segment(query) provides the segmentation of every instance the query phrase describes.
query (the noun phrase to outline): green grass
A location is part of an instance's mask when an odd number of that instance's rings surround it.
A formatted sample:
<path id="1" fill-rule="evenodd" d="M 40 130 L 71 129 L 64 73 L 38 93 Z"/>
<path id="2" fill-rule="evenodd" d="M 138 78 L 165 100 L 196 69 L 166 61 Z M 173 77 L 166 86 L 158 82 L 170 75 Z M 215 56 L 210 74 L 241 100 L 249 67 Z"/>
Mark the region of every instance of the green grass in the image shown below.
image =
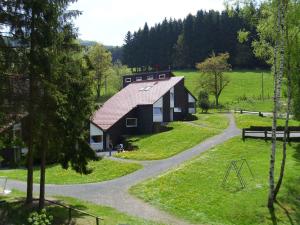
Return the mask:
<path id="1" fill-rule="evenodd" d="M 74 208 L 79 209 L 99 217 L 103 219 L 100 224 L 110 225 L 123 224 L 149 225 L 153 225 L 157 223 L 149 221 L 144 220 L 139 218 L 122 213 L 112 208 L 94 204 L 72 198 L 66 197 L 54 197 L 58 200 L 65 205 L 71 206 Z M 14 225 L 25 224 L 27 219 L 29 215 L 35 208 L 25 206 L 21 203 L 12 203 L 12 201 L 19 200 L 24 200 L 25 194 L 21 192 L 14 190 L 11 195 L 5 196 L 0 196 L 0 200 L 5 200 L 11 203 L 5 207 L 0 205 L 0 217 L 1 219 L 0 224 L 10 224 Z M 68 224 L 68 213 L 67 209 L 58 206 L 52 205 L 47 205 L 47 212 L 54 217 L 53 225 L 59 225 Z M 95 218 L 73 211 L 72 214 L 72 224 L 81 225 L 95 225 Z"/>
<path id="2" fill-rule="evenodd" d="M 203 126 L 194 125 L 182 122 L 172 122 L 167 126 L 170 130 L 163 132 L 155 134 L 147 135 L 142 135 L 134 136 L 127 139 L 131 144 L 137 148 L 137 150 L 131 151 L 125 151 L 125 152 L 116 154 L 117 157 L 124 158 L 140 160 L 155 160 L 167 158 L 177 154 L 192 147 L 196 145 L 202 141 L 210 137 L 219 133 L 221 128 L 225 128 L 228 122 L 227 116 L 220 114 L 207 114 L 205 115 L 197 114 L 198 120 L 192 122 L 194 123 L 203 124 Z M 222 122 L 220 123 L 220 119 Z"/>
<path id="3" fill-rule="evenodd" d="M 214 113 L 209 113 L 207 114 L 203 113 L 198 113 L 195 115 L 197 118 L 197 120 L 191 122 L 196 124 L 207 128 L 220 129 L 224 129 L 228 127 L 229 123 L 228 119 L 226 118 L 224 114 Z M 198 111 L 200 111 L 199 109 Z"/>
<path id="4" fill-rule="evenodd" d="M 271 144 L 264 141 L 256 140 L 247 140 L 243 142 L 237 137 L 217 146 L 209 151 L 171 171 L 156 178 L 147 181 L 132 188 L 131 193 L 158 207 L 193 223 L 202 224 L 239 224 L 243 225 L 260 224 L 273 224 L 268 210 L 266 206 L 268 193 L 268 175 L 270 148 Z M 300 181 L 299 177 L 300 169 L 300 145 L 294 144 L 288 148 L 288 154 L 284 182 L 278 198 L 282 208 L 277 203 L 275 207 L 276 224 L 300 224 Z M 228 163 L 232 160 L 246 158 L 254 174 L 254 181 L 247 170 L 243 170 L 243 176 L 247 183 L 246 189 L 241 189 L 237 179 L 232 172 L 224 189 L 221 184 Z M 280 150 L 278 148 L 276 162 L 276 178 L 278 175 L 281 157 Z"/>
<path id="5" fill-rule="evenodd" d="M 222 105 L 225 105 L 235 109 L 240 109 L 260 111 L 272 111 L 272 102 L 271 98 L 273 94 L 273 78 L 270 72 L 263 71 L 231 71 L 224 74 L 228 74 L 230 81 L 229 85 L 226 87 L 221 95 L 219 100 Z M 201 79 L 201 74 L 197 71 L 175 71 L 175 75 L 185 77 L 185 84 L 188 89 L 196 96 L 198 96 L 198 92 L 197 85 L 199 83 L 199 79 Z M 261 98 L 261 89 L 262 72 L 264 73 L 264 95 L 266 100 L 262 101 Z M 214 102 L 214 97 L 210 95 L 210 101 Z"/>
<path id="6" fill-rule="evenodd" d="M 70 169 L 66 170 L 61 168 L 61 166 L 59 165 L 48 166 L 46 172 L 46 183 L 51 184 L 69 184 L 92 183 L 99 182 L 116 178 L 120 177 L 133 172 L 143 167 L 140 164 L 119 162 L 107 159 L 103 159 L 98 161 L 91 161 L 88 166 L 94 171 L 90 174 L 86 175 L 81 175 Z M 26 169 L 11 169 L 7 170 L 0 170 L 0 176 L 5 176 L 11 179 L 13 179 L 25 181 L 27 177 L 27 173 Z M 34 182 L 39 184 L 39 171 L 37 168 L 34 172 Z"/>
<path id="7" fill-rule="evenodd" d="M 242 129 L 243 128 L 247 128 L 251 126 L 272 126 L 272 118 L 270 117 L 260 117 L 257 115 L 236 114 L 235 114 L 235 120 L 238 127 Z M 300 126 L 300 121 L 292 120 L 290 120 L 289 123 L 290 126 Z M 279 126 L 284 126 L 285 124 L 285 120 L 283 119 L 278 119 L 278 122 L 277 122 Z"/>

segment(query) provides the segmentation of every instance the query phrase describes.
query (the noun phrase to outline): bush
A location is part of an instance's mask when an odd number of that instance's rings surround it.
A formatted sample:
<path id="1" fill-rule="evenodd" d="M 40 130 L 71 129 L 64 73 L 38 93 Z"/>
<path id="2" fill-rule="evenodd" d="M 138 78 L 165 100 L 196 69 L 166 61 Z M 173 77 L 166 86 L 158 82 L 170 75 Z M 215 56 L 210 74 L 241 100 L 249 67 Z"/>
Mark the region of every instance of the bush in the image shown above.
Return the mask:
<path id="1" fill-rule="evenodd" d="M 40 213 L 36 212 L 31 213 L 27 219 L 28 225 L 51 225 L 53 220 L 53 216 L 49 215 L 47 215 L 47 213 L 45 209 L 43 209 Z"/>
<path id="2" fill-rule="evenodd" d="M 201 109 L 202 109 L 202 113 L 205 112 L 203 113 L 207 113 L 210 107 L 209 96 L 208 92 L 201 90 L 199 93 L 198 100 L 198 104 Z"/>

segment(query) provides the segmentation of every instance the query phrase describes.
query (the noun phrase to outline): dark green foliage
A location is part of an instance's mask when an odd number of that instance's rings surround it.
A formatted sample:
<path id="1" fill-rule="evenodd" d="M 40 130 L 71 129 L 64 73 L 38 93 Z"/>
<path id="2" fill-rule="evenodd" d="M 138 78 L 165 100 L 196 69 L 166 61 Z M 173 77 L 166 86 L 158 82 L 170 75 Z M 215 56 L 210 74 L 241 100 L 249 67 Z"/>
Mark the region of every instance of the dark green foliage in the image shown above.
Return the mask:
<path id="1" fill-rule="evenodd" d="M 235 68 L 245 68 L 264 67 L 267 65 L 256 59 L 252 52 L 251 45 L 252 41 L 255 36 L 255 31 L 250 22 L 239 16 L 238 10 L 229 16 L 227 12 L 221 12 L 210 10 L 209 12 L 200 10 L 195 16 L 190 14 L 182 21 L 170 19 L 157 24 L 153 27 L 148 27 L 146 23 L 144 27 L 133 33 L 129 32 L 126 34 L 125 41 L 123 48 L 123 63 L 130 67 L 142 70 L 155 69 L 168 69 L 170 66 L 176 68 L 194 68 L 196 62 L 203 61 L 213 51 L 217 54 L 223 52 L 228 52 L 231 57 L 229 61 Z M 243 28 L 250 30 L 253 34 L 247 41 L 242 44 L 237 41 L 237 32 Z"/>
<path id="2" fill-rule="evenodd" d="M 45 177 L 45 169 L 47 156 L 56 156 L 55 160 L 61 162 L 65 168 L 69 165 L 78 172 L 88 174 L 87 161 L 95 157 L 92 150 L 87 143 L 89 118 L 94 110 L 92 95 L 92 83 L 86 68 L 87 63 L 84 59 L 80 47 L 75 40 L 77 35 L 72 23 L 72 18 L 78 16 L 80 12 L 67 10 L 69 4 L 75 0 L 60 0 L 56 1 L 38 0 L 13 0 L 11 1 L 1 1 L 1 18 L 7 25 L 10 37 L 7 45 L 11 44 L 10 52 L 16 52 L 14 59 L 9 58 L 6 70 L 11 73 L 13 72 L 28 82 L 27 86 L 23 84 L 27 91 L 23 98 L 24 106 L 21 112 L 28 114 L 28 127 L 26 127 L 29 136 L 26 144 L 29 150 L 27 156 L 28 162 L 27 201 L 32 202 L 32 187 L 33 159 L 34 153 L 39 156 L 41 166 L 40 195 L 40 208 L 43 208 Z M 24 66 L 15 66 L 15 60 L 24 61 Z M 15 86 L 16 82 L 9 77 L 8 83 Z M 15 114 L 11 109 L 8 114 Z M 12 105 L 17 103 L 13 98 Z"/>
<path id="3" fill-rule="evenodd" d="M 27 221 L 28 223 L 26 224 L 31 225 L 51 225 L 53 220 L 53 216 L 47 214 L 46 210 L 44 208 L 40 213 L 36 212 L 31 213 L 28 218 Z"/>
<path id="4" fill-rule="evenodd" d="M 209 109 L 210 105 L 209 98 L 209 93 L 207 91 L 201 90 L 199 93 L 198 100 L 198 104 L 201 109 L 202 109 L 202 113 L 205 112 L 203 113 L 207 113 Z"/>

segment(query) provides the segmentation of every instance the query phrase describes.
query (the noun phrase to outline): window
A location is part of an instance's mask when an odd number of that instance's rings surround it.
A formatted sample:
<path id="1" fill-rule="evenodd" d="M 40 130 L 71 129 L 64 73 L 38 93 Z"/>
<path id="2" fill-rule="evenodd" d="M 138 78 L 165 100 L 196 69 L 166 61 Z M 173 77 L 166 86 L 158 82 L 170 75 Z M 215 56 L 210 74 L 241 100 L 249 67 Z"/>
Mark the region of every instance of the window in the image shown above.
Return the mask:
<path id="1" fill-rule="evenodd" d="M 159 79 L 165 79 L 166 75 L 164 74 L 159 74 Z"/>
<path id="2" fill-rule="evenodd" d="M 136 81 L 142 81 L 142 77 L 136 77 Z"/>
<path id="3" fill-rule="evenodd" d="M 96 136 L 92 136 L 91 138 L 94 143 L 99 143 L 103 142 L 103 136 L 101 135 L 94 135 Z"/>
<path id="4" fill-rule="evenodd" d="M 137 127 L 137 118 L 126 118 L 126 127 Z"/>
<path id="5" fill-rule="evenodd" d="M 131 78 L 125 78 L 125 81 L 126 83 L 130 83 L 131 82 Z"/>
<path id="6" fill-rule="evenodd" d="M 182 112 L 181 108 L 177 107 L 175 107 L 174 110 L 174 112 Z"/>
<path id="7" fill-rule="evenodd" d="M 149 75 L 148 77 L 147 75 L 147 80 L 153 80 L 153 75 Z"/>
<path id="8" fill-rule="evenodd" d="M 154 107 L 153 110 L 153 114 L 156 115 L 161 115 L 162 113 L 162 108 L 158 107 Z"/>

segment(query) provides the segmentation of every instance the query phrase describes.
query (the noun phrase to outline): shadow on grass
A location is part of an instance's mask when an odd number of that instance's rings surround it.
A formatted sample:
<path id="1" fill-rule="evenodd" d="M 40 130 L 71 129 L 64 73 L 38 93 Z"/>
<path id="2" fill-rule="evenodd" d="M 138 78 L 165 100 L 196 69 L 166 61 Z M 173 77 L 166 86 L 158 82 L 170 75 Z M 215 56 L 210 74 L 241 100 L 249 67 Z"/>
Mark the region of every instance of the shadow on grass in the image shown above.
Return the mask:
<path id="1" fill-rule="evenodd" d="M 286 181 L 287 191 L 287 200 L 286 200 L 288 204 L 292 205 L 293 209 L 295 215 L 294 216 L 295 224 L 300 224 L 300 176 L 295 176 L 297 177 L 293 177 L 293 179 L 289 179 L 287 183 Z M 300 170 L 300 144 L 298 144 L 295 149 L 296 149 L 295 153 L 293 155 L 296 161 L 296 168 L 299 172 Z"/>
<path id="2" fill-rule="evenodd" d="M 285 196 L 280 200 L 282 201 L 277 200 L 276 202 L 276 206 L 278 206 L 278 209 L 281 209 L 289 220 L 289 224 L 293 225 L 298 224 L 300 224 L 300 177 L 296 175 L 296 177 L 286 179 L 285 185 L 287 192 L 286 190 Z M 295 153 L 293 155 L 296 161 L 296 169 L 300 168 L 300 144 L 298 144 L 295 149 L 296 149 Z M 276 210 L 270 210 L 270 214 L 273 224 L 274 225 L 281 224 L 277 220 L 276 214 Z"/>
<path id="3" fill-rule="evenodd" d="M 11 224 L 17 224 L 15 225 L 23 224 L 27 224 L 27 219 L 32 212 L 38 210 L 38 202 L 36 201 L 30 206 L 24 204 L 25 200 L 24 198 L 17 198 L 14 202 L 10 202 L 0 205 L 0 225 Z M 79 224 L 77 221 L 78 219 L 82 221 L 80 224 L 84 224 L 86 225 L 91 224 L 95 224 L 95 219 L 84 214 L 73 210 L 71 213 L 72 217 L 72 221 L 69 221 L 69 212 L 67 208 L 49 203 L 46 204 L 47 215 L 53 215 L 53 225 L 62 225 Z M 88 209 L 83 205 L 79 204 L 71 205 L 72 208 L 75 208 L 83 211 Z M 64 204 L 63 201 L 59 203 Z"/>
<path id="4" fill-rule="evenodd" d="M 157 135 L 161 133 L 168 132 L 174 129 L 173 127 L 164 125 L 159 125 L 159 126 L 154 129 L 156 129 L 153 134 L 149 134 L 132 136 L 123 136 L 122 139 L 124 139 L 120 142 L 124 143 L 125 150 L 128 151 L 135 151 L 140 149 L 136 143 L 143 139 Z"/>

